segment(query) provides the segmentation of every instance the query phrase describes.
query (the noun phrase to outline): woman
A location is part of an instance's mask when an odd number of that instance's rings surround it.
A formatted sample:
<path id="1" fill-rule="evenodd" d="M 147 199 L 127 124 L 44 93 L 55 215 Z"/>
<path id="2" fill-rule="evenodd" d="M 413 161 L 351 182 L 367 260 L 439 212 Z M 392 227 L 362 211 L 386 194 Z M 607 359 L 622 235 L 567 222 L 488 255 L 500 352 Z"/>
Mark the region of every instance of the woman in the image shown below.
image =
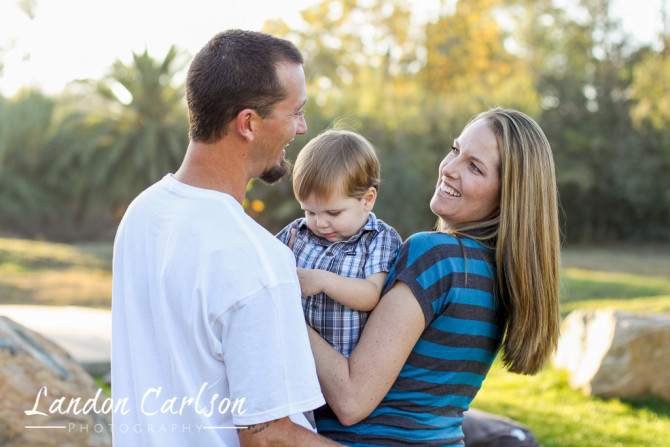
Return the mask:
<path id="1" fill-rule="evenodd" d="M 349 445 L 381 446 L 410 445 L 435 446 L 463 444 L 462 416 L 479 389 L 500 347 L 506 369 L 521 374 L 535 374 L 554 350 L 557 342 L 559 321 L 558 298 L 559 237 L 554 166 L 549 143 L 538 125 L 527 116 L 514 110 L 492 109 L 473 118 L 455 141 L 451 151 L 440 164 L 437 186 L 429 207 L 438 217 L 438 231 L 414 234 L 403 244 L 382 293 L 383 297 L 371 315 L 358 344 L 348 359 L 336 352 L 310 327 L 310 336 L 322 389 L 330 407 L 317 412 L 318 429 L 322 434 Z"/>

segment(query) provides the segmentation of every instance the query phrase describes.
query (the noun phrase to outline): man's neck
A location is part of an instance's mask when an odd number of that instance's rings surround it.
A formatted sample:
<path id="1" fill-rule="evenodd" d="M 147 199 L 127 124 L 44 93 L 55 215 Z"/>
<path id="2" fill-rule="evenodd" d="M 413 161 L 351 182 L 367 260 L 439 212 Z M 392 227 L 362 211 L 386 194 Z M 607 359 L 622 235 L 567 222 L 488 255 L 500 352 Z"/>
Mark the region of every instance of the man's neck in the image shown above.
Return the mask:
<path id="1" fill-rule="evenodd" d="M 198 188 L 209 189 L 229 194 L 241 204 L 244 199 L 249 179 L 245 172 L 244 165 L 237 162 L 234 151 L 227 152 L 223 141 L 212 144 L 191 141 L 181 166 L 174 175 L 175 179 L 181 182 Z"/>

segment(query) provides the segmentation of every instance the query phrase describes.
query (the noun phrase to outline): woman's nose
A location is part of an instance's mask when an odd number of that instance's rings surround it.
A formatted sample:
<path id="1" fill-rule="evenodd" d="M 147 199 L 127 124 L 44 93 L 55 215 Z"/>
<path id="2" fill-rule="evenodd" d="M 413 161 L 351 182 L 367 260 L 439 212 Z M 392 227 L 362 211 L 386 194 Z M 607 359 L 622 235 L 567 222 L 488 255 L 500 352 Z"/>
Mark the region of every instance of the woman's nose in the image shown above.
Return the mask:
<path id="1" fill-rule="evenodd" d="M 442 167 L 441 171 L 441 175 L 447 177 L 454 178 L 458 176 L 458 167 L 456 161 L 452 161 L 448 163 L 445 163 Z"/>

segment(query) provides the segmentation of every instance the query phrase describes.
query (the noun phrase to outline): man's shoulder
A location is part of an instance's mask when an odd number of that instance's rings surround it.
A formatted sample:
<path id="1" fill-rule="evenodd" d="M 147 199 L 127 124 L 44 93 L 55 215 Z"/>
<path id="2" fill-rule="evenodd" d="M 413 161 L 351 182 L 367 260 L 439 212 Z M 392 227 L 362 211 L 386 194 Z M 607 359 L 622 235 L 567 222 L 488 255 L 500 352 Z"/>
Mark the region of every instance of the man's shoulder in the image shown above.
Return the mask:
<path id="1" fill-rule="evenodd" d="M 254 251 L 271 252 L 288 250 L 288 248 L 265 228 L 243 212 L 242 216 L 221 232 L 222 239 L 225 239 L 227 244 L 235 246 L 240 245 L 246 245 L 248 250 Z"/>

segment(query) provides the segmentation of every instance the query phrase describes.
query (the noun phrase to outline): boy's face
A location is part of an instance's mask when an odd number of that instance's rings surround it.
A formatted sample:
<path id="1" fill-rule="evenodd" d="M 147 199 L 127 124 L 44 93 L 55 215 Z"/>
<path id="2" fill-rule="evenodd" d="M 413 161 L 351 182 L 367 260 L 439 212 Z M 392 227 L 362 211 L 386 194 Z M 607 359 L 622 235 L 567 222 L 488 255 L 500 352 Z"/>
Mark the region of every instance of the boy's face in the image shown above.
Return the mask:
<path id="1" fill-rule="evenodd" d="M 301 207 L 305 212 L 305 216 L 309 229 L 316 235 L 332 242 L 347 240 L 361 229 L 367 221 L 369 213 L 372 209 L 376 198 L 376 188 L 371 188 L 359 199 L 347 196 L 341 191 L 332 194 L 326 199 L 318 198 L 312 193 L 307 199 L 300 201 Z"/>

